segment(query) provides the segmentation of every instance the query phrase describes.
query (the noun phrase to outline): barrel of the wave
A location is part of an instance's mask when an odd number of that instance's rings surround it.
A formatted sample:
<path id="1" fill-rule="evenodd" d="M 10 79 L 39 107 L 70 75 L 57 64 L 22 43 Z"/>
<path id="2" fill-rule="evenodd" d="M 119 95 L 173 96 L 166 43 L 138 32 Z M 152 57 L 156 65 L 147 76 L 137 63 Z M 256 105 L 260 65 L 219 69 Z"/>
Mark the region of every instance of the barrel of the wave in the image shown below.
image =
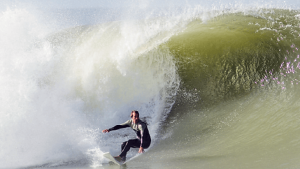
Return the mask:
<path id="1" fill-rule="evenodd" d="M 280 168 L 284 166 L 295 167 L 299 165 L 297 159 L 299 155 L 299 131 L 298 102 L 299 61 L 299 20 L 297 11 L 277 10 L 272 9 L 270 13 L 266 11 L 259 14 L 260 17 L 235 13 L 228 14 L 217 17 L 203 24 L 201 20 L 191 22 L 185 30 L 172 37 L 162 48 L 169 48 L 171 52 L 176 58 L 176 62 L 178 66 L 178 73 L 182 81 L 175 103 L 164 125 L 163 135 L 170 135 L 150 150 L 155 152 L 155 156 L 164 157 L 163 159 L 155 158 L 155 160 L 173 167 L 187 167 L 199 166 L 211 168 L 257 168 Z"/>

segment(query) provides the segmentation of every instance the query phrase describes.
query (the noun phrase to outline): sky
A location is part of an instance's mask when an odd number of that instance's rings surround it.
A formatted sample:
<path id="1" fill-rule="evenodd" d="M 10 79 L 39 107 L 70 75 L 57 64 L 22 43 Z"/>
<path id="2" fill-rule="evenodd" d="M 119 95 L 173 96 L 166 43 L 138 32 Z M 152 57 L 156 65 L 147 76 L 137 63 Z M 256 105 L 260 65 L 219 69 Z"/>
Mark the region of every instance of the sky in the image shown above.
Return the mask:
<path id="1" fill-rule="evenodd" d="M 300 0 L 0 0 L 0 7 L 4 8 L 8 6 L 33 6 L 37 8 L 57 8 L 61 9 L 70 8 L 111 8 L 118 7 L 116 8 L 125 7 L 141 7 L 139 8 L 153 7 L 176 6 L 200 4 L 204 6 L 214 4 L 227 4 L 232 3 L 230 4 L 237 3 L 248 4 L 254 2 L 264 4 L 264 3 L 271 4 L 277 4 L 284 5 L 286 4 L 292 7 L 300 5 Z"/>

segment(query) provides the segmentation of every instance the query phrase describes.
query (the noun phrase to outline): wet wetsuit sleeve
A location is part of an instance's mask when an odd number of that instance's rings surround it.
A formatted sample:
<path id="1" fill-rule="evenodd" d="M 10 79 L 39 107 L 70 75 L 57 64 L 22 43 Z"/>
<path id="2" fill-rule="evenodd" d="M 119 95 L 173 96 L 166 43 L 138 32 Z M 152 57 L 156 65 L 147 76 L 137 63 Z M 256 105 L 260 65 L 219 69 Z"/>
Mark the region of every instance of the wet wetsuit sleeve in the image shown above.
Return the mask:
<path id="1" fill-rule="evenodd" d="M 123 128 L 130 127 L 130 120 L 126 121 L 125 123 L 118 125 L 117 125 L 113 127 L 108 129 L 110 131 L 117 130 Z"/>
<path id="2" fill-rule="evenodd" d="M 143 143 L 145 143 L 144 140 L 145 142 L 145 137 L 144 133 L 146 126 L 144 125 L 139 124 L 138 127 L 138 128 L 140 132 L 140 140 L 141 142 L 140 147 L 145 147 Z"/>

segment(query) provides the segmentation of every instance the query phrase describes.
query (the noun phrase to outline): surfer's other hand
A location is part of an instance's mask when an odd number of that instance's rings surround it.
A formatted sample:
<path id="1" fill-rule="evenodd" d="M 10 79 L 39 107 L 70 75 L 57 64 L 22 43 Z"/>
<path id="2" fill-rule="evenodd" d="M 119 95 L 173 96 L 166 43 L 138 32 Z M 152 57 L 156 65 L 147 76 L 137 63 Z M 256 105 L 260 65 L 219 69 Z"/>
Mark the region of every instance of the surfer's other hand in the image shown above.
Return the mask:
<path id="1" fill-rule="evenodd" d="M 106 129 L 101 132 L 105 133 L 108 133 L 109 131 L 110 130 Z"/>
<path id="2" fill-rule="evenodd" d="M 144 151 L 143 147 L 140 147 L 138 153 L 143 153 Z"/>

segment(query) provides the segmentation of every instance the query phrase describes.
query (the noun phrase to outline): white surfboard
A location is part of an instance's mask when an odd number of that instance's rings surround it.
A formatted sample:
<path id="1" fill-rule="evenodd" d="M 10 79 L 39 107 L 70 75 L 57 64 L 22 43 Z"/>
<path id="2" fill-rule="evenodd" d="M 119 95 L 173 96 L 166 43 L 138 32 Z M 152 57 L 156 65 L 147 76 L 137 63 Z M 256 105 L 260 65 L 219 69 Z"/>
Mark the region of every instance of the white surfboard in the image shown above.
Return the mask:
<path id="1" fill-rule="evenodd" d="M 121 162 L 117 160 L 108 152 L 107 152 L 102 155 L 114 163 L 121 166 L 122 165 L 123 165 L 132 160 L 136 158 L 142 154 L 138 154 L 132 157 L 131 157 L 124 162 Z"/>
<path id="2" fill-rule="evenodd" d="M 105 153 L 102 155 L 114 163 L 118 165 L 122 165 L 126 163 L 125 162 L 123 163 L 118 161 L 117 161 L 109 152 Z"/>

